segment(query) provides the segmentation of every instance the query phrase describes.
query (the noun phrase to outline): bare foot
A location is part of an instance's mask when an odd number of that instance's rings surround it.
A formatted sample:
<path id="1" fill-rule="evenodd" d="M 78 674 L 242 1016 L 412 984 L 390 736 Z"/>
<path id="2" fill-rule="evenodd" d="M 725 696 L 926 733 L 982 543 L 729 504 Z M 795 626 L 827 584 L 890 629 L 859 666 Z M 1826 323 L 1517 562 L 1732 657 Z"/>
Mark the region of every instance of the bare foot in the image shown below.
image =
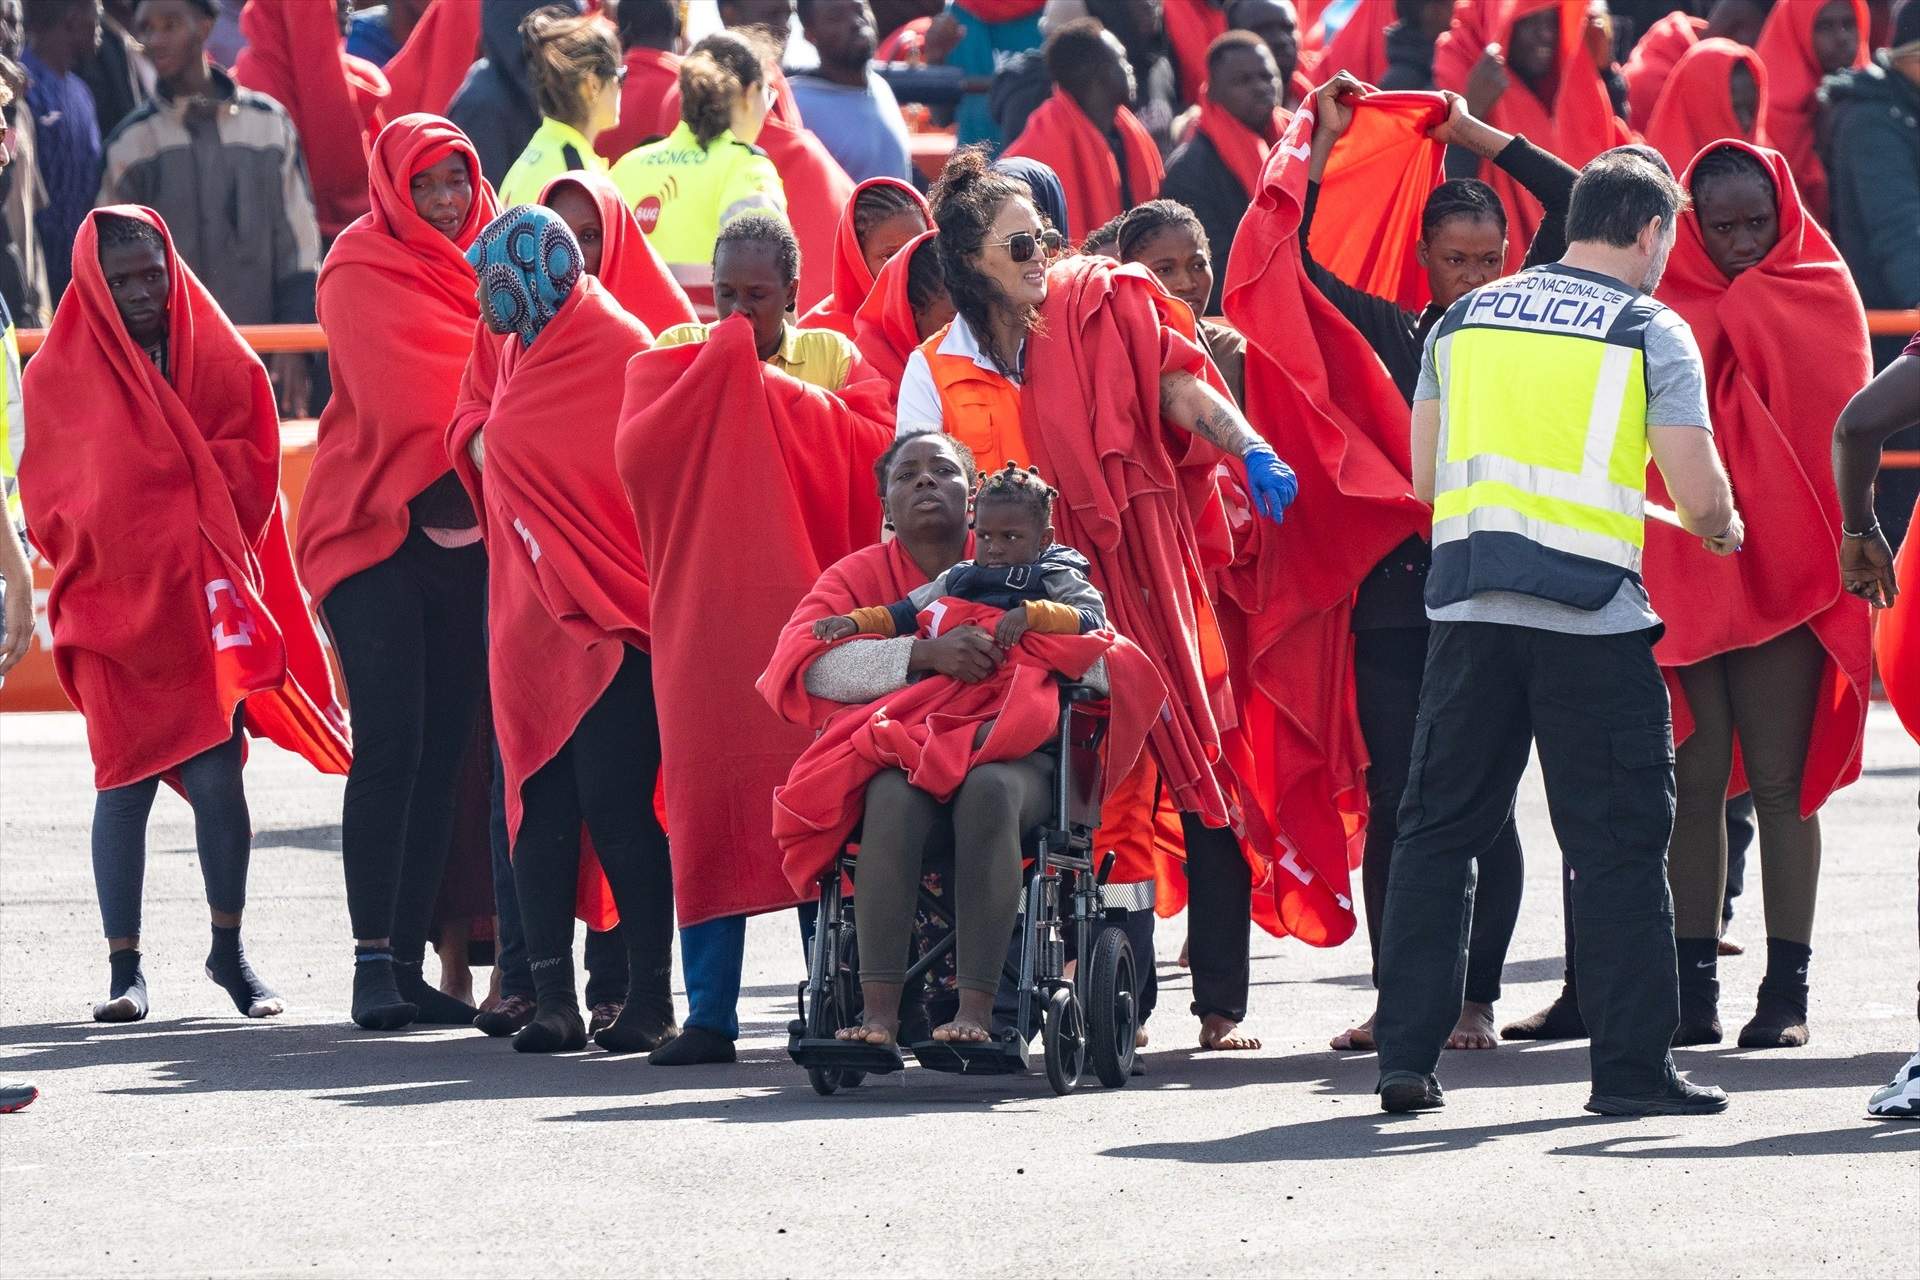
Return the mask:
<path id="1" fill-rule="evenodd" d="M 1743 945 L 1723 937 L 1717 942 L 1717 956 L 1738 956 L 1746 953 Z"/>
<path id="2" fill-rule="evenodd" d="M 836 1032 L 835 1038 L 842 1041 L 860 1042 L 872 1045 L 884 1046 L 892 1044 L 895 1038 L 896 1026 L 875 1020 L 869 1020 L 860 1026 L 843 1028 Z"/>
<path id="3" fill-rule="evenodd" d="M 1135 1041 L 1136 1049 L 1143 1049 L 1147 1047 L 1149 1043 L 1149 1031 L 1144 1027 L 1137 1028 Z"/>
<path id="4" fill-rule="evenodd" d="M 953 1021 L 943 1024 L 932 1031 L 932 1038 L 936 1041 L 966 1043 L 985 1043 L 991 1039 L 990 1031 L 983 1024 L 964 1017 L 956 1017 Z"/>
<path id="5" fill-rule="evenodd" d="M 1374 1016 L 1370 1015 L 1363 1023 L 1336 1036 L 1330 1042 L 1330 1046 L 1333 1050 L 1347 1052 L 1364 1052 L 1376 1050 L 1377 1046 L 1373 1031 Z"/>
<path id="6" fill-rule="evenodd" d="M 1190 939 L 1183 939 L 1183 943 L 1179 953 L 1177 961 L 1178 967 L 1185 969 L 1190 967 L 1189 948 Z"/>
<path id="7" fill-rule="evenodd" d="M 1202 1051 L 1245 1051 L 1258 1050 L 1262 1044 L 1257 1038 L 1239 1033 L 1239 1024 L 1223 1016 L 1215 1014 L 1202 1017 L 1199 1046 Z"/>
<path id="8" fill-rule="evenodd" d="M 1493 1007 L 1490 1003 L 1465 1001 L 1455 1028 L 1446 1041 L 1447 1049 L 1468 1050 L 1489 1050 L 1499 1047 L 1493 1019 Z"/>

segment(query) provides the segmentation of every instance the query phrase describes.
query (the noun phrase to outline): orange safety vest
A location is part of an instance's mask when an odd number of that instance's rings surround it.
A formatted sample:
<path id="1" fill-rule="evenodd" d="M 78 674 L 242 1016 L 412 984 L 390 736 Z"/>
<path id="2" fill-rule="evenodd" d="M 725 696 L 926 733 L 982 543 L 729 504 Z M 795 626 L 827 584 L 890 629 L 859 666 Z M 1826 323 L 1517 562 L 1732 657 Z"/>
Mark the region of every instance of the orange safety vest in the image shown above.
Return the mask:
<path id="1" fill-rule="evenodd" d="M 1021 389 L 1003 375 L 980 367 L 969 357 L 941 353 L 938 349 L 951 327 L 949 323 L 925 341 L 919 348 L 928 364 L 940 401 L 945 432 L 966 444 L 973 453 L 979 475 L 984 477 L 1002 469 L 1009 460 L 1024 466 L 1032 466 L 1032 456 L 1025 443 L 1021 419 Z"/>

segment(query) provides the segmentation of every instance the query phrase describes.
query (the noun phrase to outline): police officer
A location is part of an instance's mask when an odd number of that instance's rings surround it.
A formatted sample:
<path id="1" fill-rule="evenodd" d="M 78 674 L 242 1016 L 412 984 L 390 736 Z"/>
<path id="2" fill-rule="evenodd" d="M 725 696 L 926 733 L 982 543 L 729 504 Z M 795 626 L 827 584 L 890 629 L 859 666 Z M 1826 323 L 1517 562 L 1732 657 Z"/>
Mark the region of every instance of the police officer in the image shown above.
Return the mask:
<path id="1" fill-rule="evenodd" d="M 1390 1113 L 1434 1109 L 1444 1103 L 1434 1066 L 1461 1009 L 1475 861 L 1509 818 L 1531 747 L 1538 745 L 1554 829 L 1571 872 L 1581 1010 L 1591 1030 L 1592 1112 L 1619 1115 L 1720 1112 L 1726 1094 L 1680 1080 L 1668 1052 L 1678 1017 L 1675 948 L 1665 860 L 1675 803 L 1669 700 L 1651 650 L 1660 627 L 1640 578 L 1649 451 L 1674 500 L 1677 520 L 1718 555 L 1736 552 L 1745 534 L 1711 436 L 1701 357 L 1686 323 L 1653 298 L 1688 197 L 1674 179 L 1632 152 L 1612 151 L 1589 164 L 1573 189 L 1565 257 L 1467 293 L 1427 337 L 1411 437 L 1417 493 L 1434 504 L 1433 563 L 1425 594 L 1431 632 L 1412 756 L 1388 887 L 1379 965 L 1379 1097 Z"/>

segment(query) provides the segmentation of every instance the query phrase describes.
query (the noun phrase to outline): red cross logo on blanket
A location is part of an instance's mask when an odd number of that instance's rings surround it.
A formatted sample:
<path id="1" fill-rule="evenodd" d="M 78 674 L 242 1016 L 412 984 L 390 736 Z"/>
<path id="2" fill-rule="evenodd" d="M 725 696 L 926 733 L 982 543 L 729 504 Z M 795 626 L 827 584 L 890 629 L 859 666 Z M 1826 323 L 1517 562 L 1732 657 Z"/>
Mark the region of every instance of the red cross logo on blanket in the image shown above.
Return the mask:
<path id="1" fill-rule="evenodd" d="M 245 602 L 229 579 L 222 578 L 208 583 L 205 588 L 212 625 L 212 639 L 217 653 L 238 647 L 252 645 L 257 634 L 257 627 Z"/>

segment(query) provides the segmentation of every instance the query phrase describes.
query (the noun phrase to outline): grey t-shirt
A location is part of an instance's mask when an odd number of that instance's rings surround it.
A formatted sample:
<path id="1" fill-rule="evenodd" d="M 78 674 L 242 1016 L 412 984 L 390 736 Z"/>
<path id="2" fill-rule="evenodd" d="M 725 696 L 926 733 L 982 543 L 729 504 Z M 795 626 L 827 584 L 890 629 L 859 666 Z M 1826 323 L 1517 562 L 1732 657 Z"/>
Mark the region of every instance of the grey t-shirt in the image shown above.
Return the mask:
<path id="1" fill-rule="evenodd" d="M 1643 585 L 1635 578 L 1624 579 L 1612 600 L 1597 610 L 1591 611 L 1525 594 L 1509 592 L 1481 592 L 1463 601 L 1427 610 L 1430 621 L 1479 622 L 1523 626 L 1569 634 L 1604 635 L 1642 630 L 1659 624 Z M 1644 337 L 1647 426 L 1686 426 L 1711 431 L 1702 357 L 1690 328 L 1677 313 L 1663 306 L 1648 324 Z M 1440 326 L 1435 326 L 1425 341 L 1414 401 L 1437 400 L 1446 413 L 1434 351 Z M 1575 274 L 1551 264 L 1531 270 L 1570 275 Z M 1630 293 L 1640 292 L 1610 277 L 1609 282 Z"/>

